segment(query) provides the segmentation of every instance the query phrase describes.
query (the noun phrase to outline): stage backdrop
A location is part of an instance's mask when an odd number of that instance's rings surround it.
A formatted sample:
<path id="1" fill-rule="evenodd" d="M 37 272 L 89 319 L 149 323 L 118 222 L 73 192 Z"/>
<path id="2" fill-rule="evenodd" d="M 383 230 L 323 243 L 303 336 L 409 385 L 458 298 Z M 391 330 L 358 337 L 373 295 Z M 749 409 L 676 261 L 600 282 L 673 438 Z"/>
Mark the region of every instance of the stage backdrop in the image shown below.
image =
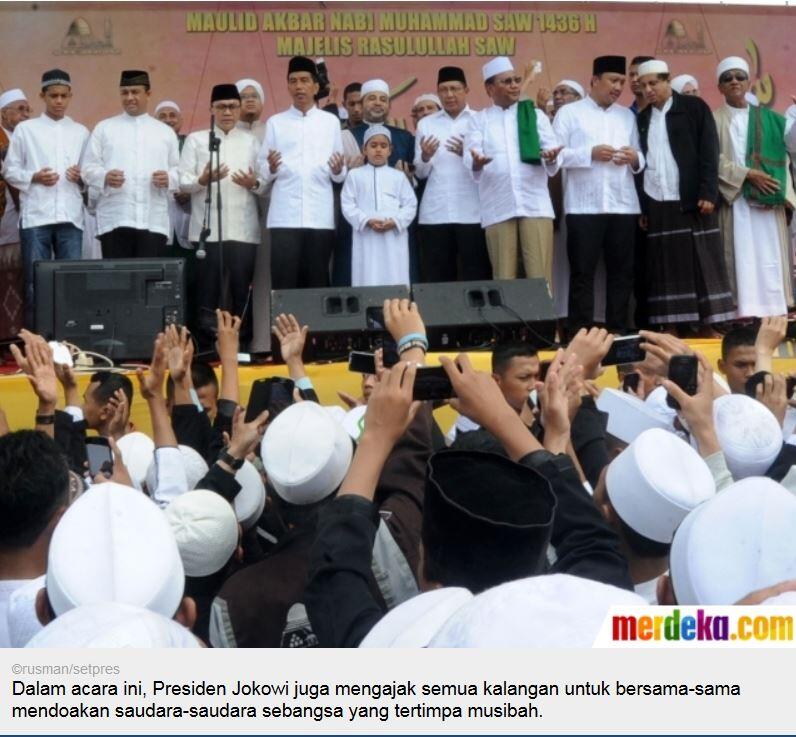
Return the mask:
<path id="1" fill-rule="evenodd" d="M 720 102 L 714 79 L 717 60 L 729 55 L 744 56 L 750 63 L 755 93 L 763 104 L 783 112 L 796 92 L 796 8 L 626 3 L 344 3 L 326 2 L 272 3 L 14 3 L 0 3 L 0 87 L 23 87 L 38 114 L 42 104 L 35 98 L 42 70 L 62 67 L 72 75 L 75 94 L 70 115 L 89 125 L 120 111 L 116 91 L 120 69 L 147 68 L 153 81 L 153 101 L 172 98 L 182 106 L 187 121 L 183 132 L 207 126 L 209 93 L 214 84 L 253 76 L 266 90 L 265 117 L 289 105 L 285 82 L 287 59 L 296 53 L 326 59 L 332 81 L 339 86 L 377 76 L 388 80 L 394 95 L 393 115 L 408 120 L 412 99 L 435 88 L 437 68 L 450 63 L 464 67 L 470 82 L 472 107 L 481 108 L 488 102 L 480 78 L 480 66 L 493 55 L 509 55 L 519 69 L 533 57 L 544 62 L 540 83 L 548 87 L 565 77 L 589 83 L 592 57 L 603 54 L 655 55 L 667 61 L 673 74 L 690 73 L 699 79 L 704 99 L 714 108 Z M 628 105 L 632 98 L 627 90 L 621 101 Z"/>

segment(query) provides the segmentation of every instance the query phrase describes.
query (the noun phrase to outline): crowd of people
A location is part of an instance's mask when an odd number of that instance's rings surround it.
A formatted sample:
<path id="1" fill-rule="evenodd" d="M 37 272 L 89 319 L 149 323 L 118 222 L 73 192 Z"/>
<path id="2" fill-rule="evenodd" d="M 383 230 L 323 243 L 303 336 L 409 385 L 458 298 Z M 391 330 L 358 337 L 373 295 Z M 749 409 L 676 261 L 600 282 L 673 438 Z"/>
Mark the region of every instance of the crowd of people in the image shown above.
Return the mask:
<path id="1" fill-rule="evenodd" d="M 34 119 L 24 91 L 12 88 L 1 95 L 4 211 L 0 242 L 7 256 L 18 241 L 24 263 L 26 326 L 33 328 L 33 264 L 42 258 L 75 258 L 90 251 L 96 234 L 103 258 L 180 256 L 188 260 L 189 323 L 204 343 L 211 341 L 216 307 L 242 316 L 244 343 L 251 338 L 252 286 L 258 261 L 274 289 L 385 285 L 425 281 L 546 278 L 567 336 L 598 322 L 617 334 L 644 327 L 715 336 L 715 327 L 737 319 L 785 314 L 793 302 L 790 218 L 796 203 L 788 156 L 796 151 L 796 105 L 784 116 L 758 103 L 750 91 L 750 67 L 742 57 L 728 57 L 717 64 L 716 83 L 725 103 L 712 113 L 699 95 L 699 82 L 688 74 L 670 78 L 669 64 L 652 56 L 595 58 L 588 86 L 565 78 L 551 92 L 537 88 L 538 64 L 521 71 L 505 56 L 484 63 L 481 80 L 492 104 L 478 112 L 468 106 L 469 83 L 463 68 L 440 67 L 436 93 L 420 94 L 411 109 L 416 134 L 390 124 L 390 85 L 380 78 L 345 85 L 342 104 L 320 105 L 329 95 L 325 69 L 307 57 L 290 58 L 286 72 L 291 107 L 262 121 L 264 91 L 254 78 L 214 86 L 208 104 L 214 127 L 184 135 L 181 107 L 170 99 L 153 104 L 149 73 L 126 69 L 120 78 L 121 114 L 99 122 L 92 132 L 66 115 L 73 95 L 70 74 L 57 68 L 43 74 L 40 95 L 45 111 Z M 634 99 L 630 109 L 617 103 L 628 79 Z"/>
<path id="2" fill-rule="evenodd" d="M 495 345 L 491 374 L 475 370 L 466 354 L 439 359 L 452 385 L 458 420 L 446 436 L 436 422 L 433 402 L 414 400 L 413 386 L 425 363 L 427 342 L 422 316 L 413 302 L 395 299 L 384 303 L 385 320 L 400 361 L 387 368 L 377 352 L 375 374 L 362 375 L 362 396 L 339 395 L 352 409 L 321 405 L 301 359 L 310 330 L 291 315 L 278 315 L 273 328 L 294 387 L 292 401 L 257 413 L 240 406 L 238 359 L 241 320 L 223 311 L 216 312 L 220 374 L 194 359 L 195 343 L 186 329 L 172 326 L 155 338 L 151 365 L 137 370 L 137 388 L 124 373 L 103 370 L 92 375 L 81 398 L 73 368 L 56 362 L 46 340 L 26 330 L 12 352 L 38 400 L 32 429 L 10 429 L 0 410 L 0 646 L 31 647 L 355 647 L 590 646 L 610 606 L 796 604 L 796 412 L 788 398 L 786 378 L 772 368 L 775 352 L 787 334 L 784 316 L 733 329 L 724 337 L 720 377 L 698 353 L 698 386 L 690 394 L 668 379 L 670 363 L 694 352 L 674 335 L 643 331 L 644 361 L 619 367 L 625 390 L 597 387 L 595 380 L 615 338 L 603 328 L 582 329 L 549 360 L 543 380 L 539 354 L 525 342 Z M 151 436 L 132 425 L 129 413 L 136 391 L 148 407 Z M 92 468 L 90 432 L 108 440 L 113 460 Z"/>

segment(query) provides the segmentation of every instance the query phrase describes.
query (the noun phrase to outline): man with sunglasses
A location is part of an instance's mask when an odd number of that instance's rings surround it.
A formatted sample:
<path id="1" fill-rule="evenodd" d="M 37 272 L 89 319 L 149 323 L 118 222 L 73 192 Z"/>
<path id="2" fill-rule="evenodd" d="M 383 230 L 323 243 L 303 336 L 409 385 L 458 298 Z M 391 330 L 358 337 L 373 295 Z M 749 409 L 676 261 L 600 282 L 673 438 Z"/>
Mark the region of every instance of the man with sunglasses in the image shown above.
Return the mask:
<path id="1" fill-rule="evenodd" d="M 531 101 L 520 101 L 523 78 L 507 57 L 497 57 L 484 65 L 482 70 L 486 91 L 494 104 L 475 115 L 464 144 L 463 157 L 465 165 L 478 185 L 481 224 L 484 229 L 494 279 L 512 279 L 517 277 L 517 255 L 519 246 L 527 278 L 545 278 L 550 285 L 552 278 L 553 222 L 554 213 L 546 181 L 558 171 L 556 158 L 561 148 L 545 112 L 536 108 Z"/>
<path id="2" fill-rule="evenodd" d="M 219 84 L 212 89 L 210 109 L 215 119 L 215 133 L 219 140 L 220 169 L 213 169 L 211 184 L 209 134 L 207 129 L 189 134 L 184 145 L 179 166 L 181 191 L 191 193 L 191 220 L 189 232 L 190 240 L 197 246 L 202 228 L 207 186 L 211 186 L 210 231 L 205 245 L 206 257 L 197 263 L 198 322 L 200 330 L 200 342 L 212 345 L 212 327 L 216 322 L 215 309 L 221 306 L 242 317 L 241 342 L 251 339 L 251 306 L 247 307 L 260 235 L 257 201 L 265 192 L 267 184 L 255 174 L 260 145 L 255 135 L 237 126 L 241 113 L 241 97 L 235 84 Z M 223 305 L 220 288 L 221 250 L 223 242 L 223 271 L 229 275 L 229 301 Z M 222 210 L 221 239 L 219 235 L 216 198 L 218 193 L 217 183 L 220 179 Z"/>
<path id="3" fill-rule="evenodd" d="M 749 106 L 746 95 L 750 88 L 749 66 L 742 57 L 728 57 L 719 64 L 717 70 L 718 88 L 725 99 L 725 105 L 714 111 L 720 145 L 719 176 L 720 205 L 719 216 L 730 280 L 736 299 L 738 317 L 759 317 L 785 314 L 793 302 L 786 209 L 796 209 L 796 197 L 788 170 L 788 158 L 785 142 L 785 120 L 783 116 L 762 106 Z"/>

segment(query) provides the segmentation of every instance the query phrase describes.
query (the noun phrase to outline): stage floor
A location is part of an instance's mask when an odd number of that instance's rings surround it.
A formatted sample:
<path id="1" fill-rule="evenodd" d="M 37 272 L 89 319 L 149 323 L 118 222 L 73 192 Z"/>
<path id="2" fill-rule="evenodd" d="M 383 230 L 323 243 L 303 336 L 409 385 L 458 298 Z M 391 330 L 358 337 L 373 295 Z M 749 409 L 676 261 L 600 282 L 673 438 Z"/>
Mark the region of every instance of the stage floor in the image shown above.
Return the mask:
<path id="1" fill-rule="evenodd" d="M 22 374 L 0 376 L 0 405 L 5 411 L 11 429 L 32 428 L 36 405 L 35 396 L 26 378 Z M 323 404 L 345 406 L 336 393 L 339 389 L 354 396 L 360 396 L 360 375 L 348 371 L 346 362 L 319 364 L 307 364 L 307 371 Z M 242 404 L 246 405 L 253 380 L 275 376 L 287 376 L 286 366 L 282 365 L 244 366 L 239 371 Z M 137 429 L 147 432 L 151 430 L 146 404 L 139 395 L 135 376 L 129 372 L 136 389 L 131 418 Z M 775 367 L 781 371 L 796 371 L 796 360 L 793 343 L 785 343 L 780 348 L 780 357 L 775 360 Z M 694 349 L 704 353 L 715 366 L 720 356 L 720 340 L 696 340 L 688 342 Z M 448 407 L 437 409 L 435 415 L 442 429 L 446 432 L 455 420 L 455 412 Z M 474 366 L 480 370 L 490 371 L 490 352 L 475 352 L 468 354 Z M 616 387 L 618 383 L 615 368 L 608 368 L 597 383 L 605 387 Z M 428 359 L 430 365 L 438 364 L 439 353 L 430 353 Z M 79 375 L 81 390 L 86 386 L 90 373 Z M 550 352 L 541 352 L 541 358 L 551 357 Z"/>

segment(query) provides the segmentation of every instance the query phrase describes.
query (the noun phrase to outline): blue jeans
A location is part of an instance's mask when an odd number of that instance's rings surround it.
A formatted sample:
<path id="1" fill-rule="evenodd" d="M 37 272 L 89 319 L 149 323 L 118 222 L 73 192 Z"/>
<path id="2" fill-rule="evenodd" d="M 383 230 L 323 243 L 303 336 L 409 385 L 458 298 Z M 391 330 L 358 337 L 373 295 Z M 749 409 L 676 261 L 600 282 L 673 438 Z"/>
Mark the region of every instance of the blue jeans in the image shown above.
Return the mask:
<path id="1" fill-rule="evenodd" d="M 27 228 L 20 228 L 20 239 L 25 277 L 25 325 L 32 330 L 34 326 L 35 303 L 34 286 L 34 265 L 36 261 L 56 259 L 61 260 L 73 260 L 80 259 L 82 254 L 82 230 L 70 223 L 59 223 Z"/>

